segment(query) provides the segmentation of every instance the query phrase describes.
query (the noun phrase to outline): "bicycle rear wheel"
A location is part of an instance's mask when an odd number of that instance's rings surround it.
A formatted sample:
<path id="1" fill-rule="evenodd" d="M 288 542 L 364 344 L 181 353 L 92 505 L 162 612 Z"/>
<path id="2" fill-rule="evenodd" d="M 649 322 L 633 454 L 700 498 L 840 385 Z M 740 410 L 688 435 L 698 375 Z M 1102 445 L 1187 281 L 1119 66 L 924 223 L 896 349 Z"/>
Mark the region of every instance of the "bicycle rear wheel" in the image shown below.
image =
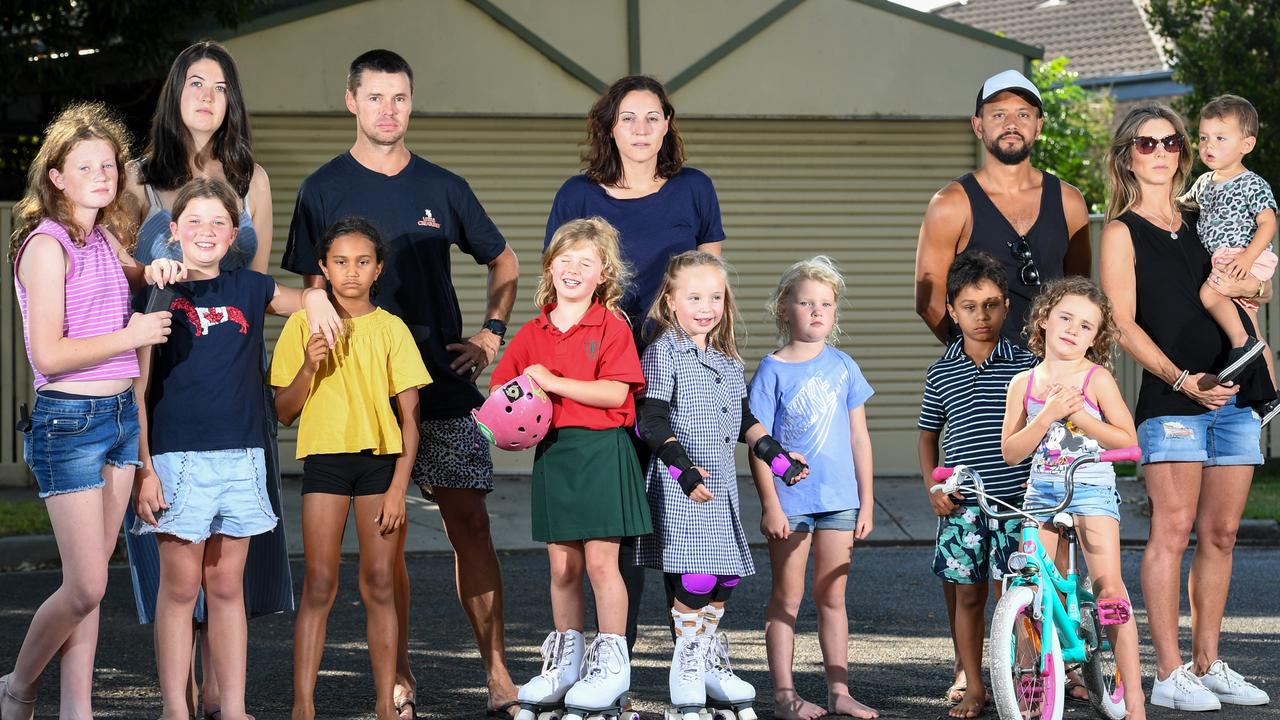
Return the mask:
<path id="1" fill-rule="evenodd" d="M 1116 663 L 1113 649 L 1104 628 L 1098 618 L 1096 606 L 1089 604 L 1081 605 L 1081 626 L 1090 630 L 1096 643 L 1096 648 L 1090 653 L 1088 661 L 1081 668 L 1082 680 L 1089 694 L 1089 701 L 1098 716 L 1112 720 L 1123 720 L 1126 712 L 1124 697 L 1125 687 Z"/>
<path id="2" fill-rule="evenodd" d="M 1042 663 L 1041 652 L 1041 622 L 1034 618 L 1035 592 L 1029 587 L 1017 586 L 1010 589 L 999 601 L 993 617 L 990 636 L 989 667 L 995 707 L 1001 720 L 1060 720 L 1063 715 L 1064 683 L 1064 666 L 1056 633 L 1049 633 L 1049 646 Z"/>

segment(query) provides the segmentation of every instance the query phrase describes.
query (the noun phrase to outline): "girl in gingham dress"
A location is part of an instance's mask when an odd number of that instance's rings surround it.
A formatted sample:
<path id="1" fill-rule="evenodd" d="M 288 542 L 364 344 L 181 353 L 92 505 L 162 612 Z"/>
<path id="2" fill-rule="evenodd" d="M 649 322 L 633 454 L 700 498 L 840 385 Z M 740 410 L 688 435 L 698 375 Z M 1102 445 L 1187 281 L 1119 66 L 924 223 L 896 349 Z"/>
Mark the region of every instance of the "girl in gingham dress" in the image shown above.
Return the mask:
<path id="1" fill-rule="evenodd" d="M 724 263 L 715 255 L 691 250 L 670 259 L 658 294 L 648 316 L 653 340 L 641 358 L 647 389 L 639 420 L 639 433 L 654 451 L 646 482 L 655 533 L 641 538 L 637 548 L 637 564 L 663 570 L 677 636 L 669 679 L 672 703 L 682 719 L 696 719 L 702 706 L 747 708 L 754 698 L 754 689 L 730 671 L 725 637 L 716 632 L 726 601 L 740 578 L 755 572 L 739 513 L 734 452 L 735 442 L 745 442 L 789 484 L 807 475 L 803 457 L 792 452 L 795 462 L 750 414 L 742 363 L 737 353 L 733 325 L 736 313 Z"/>

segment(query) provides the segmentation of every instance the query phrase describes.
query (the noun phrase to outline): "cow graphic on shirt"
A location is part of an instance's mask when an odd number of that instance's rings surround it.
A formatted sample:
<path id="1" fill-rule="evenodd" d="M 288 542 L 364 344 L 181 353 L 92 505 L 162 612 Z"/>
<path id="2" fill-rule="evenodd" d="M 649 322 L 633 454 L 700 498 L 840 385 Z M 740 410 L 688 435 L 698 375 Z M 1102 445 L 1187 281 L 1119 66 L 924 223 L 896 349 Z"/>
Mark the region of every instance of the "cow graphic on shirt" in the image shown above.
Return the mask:
<path id="1" fill-rule="evenodd" d="M 195 330 L 194 335 L 198 336 L 207 335 L 212 326 L 227 322 L 231 322 L 239 326 L 239 334 L 247 334 L 249 326 L 244 314 L 239 308 L 228 306 L 198 307 L 193 305 L 188 299 L 179 297 L 174 299 L 171 305 L 171 309 L 185 314 Z"/>

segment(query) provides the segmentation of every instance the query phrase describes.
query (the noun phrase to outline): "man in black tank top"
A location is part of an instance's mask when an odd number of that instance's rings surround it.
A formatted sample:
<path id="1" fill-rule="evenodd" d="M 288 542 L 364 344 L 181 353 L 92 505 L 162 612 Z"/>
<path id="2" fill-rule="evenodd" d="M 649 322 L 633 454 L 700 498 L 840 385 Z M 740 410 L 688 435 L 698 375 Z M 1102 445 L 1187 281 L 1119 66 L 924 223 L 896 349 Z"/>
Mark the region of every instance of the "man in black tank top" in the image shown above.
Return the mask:
<path id="1" fill-rule="evenodd" d="M 916 259 L 915 309 L 938 339 L 947 344 L 960 335 L 946 314 L 946 273 L 956 256 L 969 249 L 987 251 L 1004 265 L 1009 279 L 1009 317 L 1000 334 L 1012 342 L 1025 348 L 1024 327 L 1031 302 L 1045 282 L 1066 275 L 1091 275 L 1091 254 L 1087 205 L 1078 189 L 1030 165 L 1030 151 L 1044 124 L 1040 91 L 1020 73 L 1010 69 L 989 78 L 980 89 L 971 123 L 974 134 L 982 142 L 984 161 L 980 169 L 949 183 L 931 199 L 920 230 Z"/>

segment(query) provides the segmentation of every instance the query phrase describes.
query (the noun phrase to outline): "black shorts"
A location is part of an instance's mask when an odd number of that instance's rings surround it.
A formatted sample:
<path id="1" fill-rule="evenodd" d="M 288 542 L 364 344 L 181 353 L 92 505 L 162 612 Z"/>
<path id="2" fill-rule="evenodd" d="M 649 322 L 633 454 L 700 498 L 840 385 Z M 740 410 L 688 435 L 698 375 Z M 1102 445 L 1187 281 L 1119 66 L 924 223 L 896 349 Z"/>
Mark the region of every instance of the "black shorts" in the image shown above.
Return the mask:
<path id="1" fill-rule="evenodd" d="M 302 494 L 319 493 L 339 495 L 346 497 L 385 494 L 391 484 L 398 455 L 374 454 L 371 450 L 357 453 L 343 453 L 310 455 L 304 459 Z"/>

